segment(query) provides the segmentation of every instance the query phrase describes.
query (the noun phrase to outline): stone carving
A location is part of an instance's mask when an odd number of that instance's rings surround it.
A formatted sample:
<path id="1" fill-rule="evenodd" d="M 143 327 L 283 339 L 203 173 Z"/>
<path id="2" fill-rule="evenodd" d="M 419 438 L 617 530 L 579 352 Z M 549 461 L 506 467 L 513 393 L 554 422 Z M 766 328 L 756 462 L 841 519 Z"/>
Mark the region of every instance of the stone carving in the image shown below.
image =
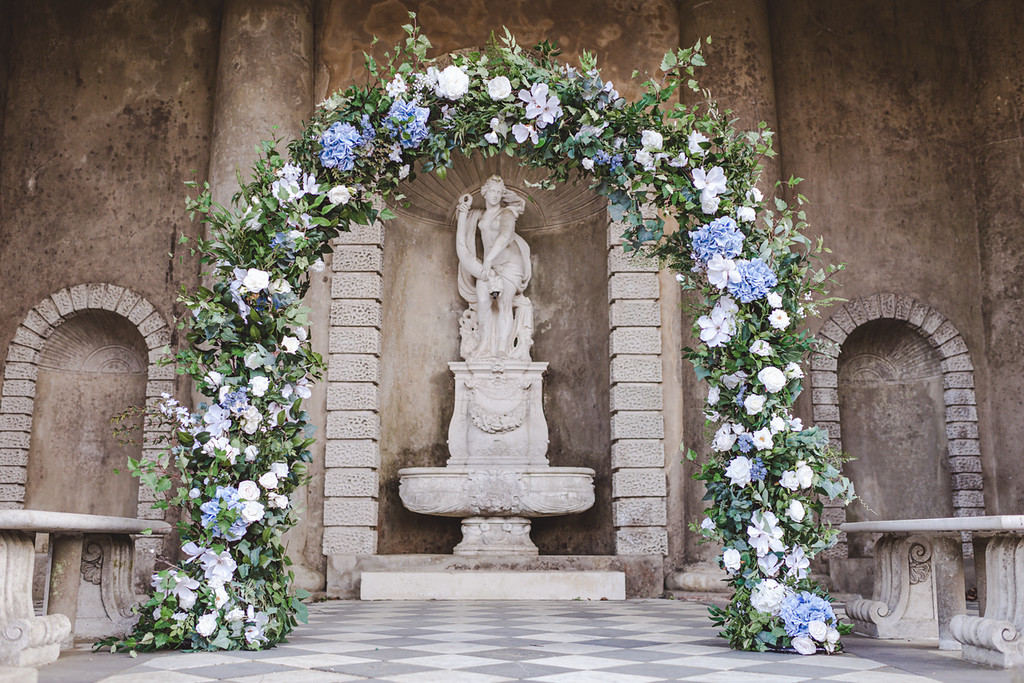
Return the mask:
<path id="1" fill-rule="evenodd" d="M 506 188 L 500 176 L 491 176 L 479 190 L 485 205 L 483 209 L 472 209 L 472 195 L 466 194 L 460 197 L 457 207 L 457 230 L 456 243 L 459 266 L 459 293 L 470 305 L 459 326 L 462 336 L 460 352 L 465 360 L 494 359 L 530 360 L 533 329 L 532 303 L 523 293 L 531 278 L 530 249 L 523 238 L 515 233 L 516 221 L 525 209 L 525 200 Z M 477 258 L 476 240 L 478 233 L 483 249 L 482 260 Z"/>
<path id="2" fill-rule="evenodd" d="M 101 546 L 94 542 L 85 543 L 82 552 L 82 562 L 81 571 L 83 579 L 88 582 L 97 585 L 101 583 L 103 560 L 103 551 Z"/>
<path id="3" fill-rule="evenodd" d="M 910 584 L 914 585 L 925 582 L 930 580 L 931 572 L 931 550 L 920 543 L 916 543 L 911 546 L 909 553 L 909 574 Z"/>
<path id="4" fill-rule="evenodd" d="M 459 293 L 470 304 L 460 322 L 462 362 L 448 363 L 455 377 L 455 404 L 448 434 L 449 460 L 444 468 L 406 468 L 399 471 L 399 495 L 407 509 L 424 514 L 463 517 L 463 540 L 453 551 L 461 555 L 535 555 L 539 552 L 529 537 L 531 517 L 568 514 L 589 509 L 594 501 L 592 468 L 551 468 L 547 459 L 548 431 L 542 404 L 542 379 L 548 363 L 532 362 L 533 307 L 524 292 L 531 278 L 529 245 L 515 232 L 516 221 L 526 207 L 523 199 L 506 188 L 501 178 L 493 175 L 480 190 L 486 207 L 474 210 L 471 195 L 462 195 L 457 206 L 456 249 L 459 261 Z M 483 260 L 477 258 L 477 234 L 483 246 Z"/>

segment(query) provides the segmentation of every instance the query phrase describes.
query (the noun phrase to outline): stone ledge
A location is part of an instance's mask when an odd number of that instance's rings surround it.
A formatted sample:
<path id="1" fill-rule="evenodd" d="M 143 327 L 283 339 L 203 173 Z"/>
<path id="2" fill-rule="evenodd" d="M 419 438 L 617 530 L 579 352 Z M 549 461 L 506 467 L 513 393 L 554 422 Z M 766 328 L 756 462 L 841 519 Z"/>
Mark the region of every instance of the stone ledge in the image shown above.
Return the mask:
<path id="1" fill-rule="evenodd" d="M 621 572 L 597 571 L 478 571 L 434 571 L 366 572 L 362 574 L 360 596 L 361 600 L 625 600 L 625 574 Z"/>

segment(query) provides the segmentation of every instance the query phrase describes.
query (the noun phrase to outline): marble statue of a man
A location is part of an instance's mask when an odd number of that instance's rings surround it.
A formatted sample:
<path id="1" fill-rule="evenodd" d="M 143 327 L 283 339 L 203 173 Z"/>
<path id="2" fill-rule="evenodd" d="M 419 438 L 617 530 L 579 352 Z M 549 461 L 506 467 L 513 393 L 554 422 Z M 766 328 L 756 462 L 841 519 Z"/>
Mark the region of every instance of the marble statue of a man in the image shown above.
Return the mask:
<path id="1" fill-rule="evenodd" d="M 530 249 L 522 237 L 515 232 L 516 222 L 525 209 L 525 200 L 506 188 L 500 176 L 492 176 L 479 188 L 485 208 L 472 208 L 472 195 L 462 195 L 456 208 L 457 224 L 456 244 L 459 263 L 458 281 L 460 294 L 470 305 L 460 324 L 462 337 L 461 354 L 465 360 L 530 360 L 533 326 L 531 302 L 523 293 L 531 278 Z M 477 256 L 477 233 L 483 248 L 482 260 Z"/>

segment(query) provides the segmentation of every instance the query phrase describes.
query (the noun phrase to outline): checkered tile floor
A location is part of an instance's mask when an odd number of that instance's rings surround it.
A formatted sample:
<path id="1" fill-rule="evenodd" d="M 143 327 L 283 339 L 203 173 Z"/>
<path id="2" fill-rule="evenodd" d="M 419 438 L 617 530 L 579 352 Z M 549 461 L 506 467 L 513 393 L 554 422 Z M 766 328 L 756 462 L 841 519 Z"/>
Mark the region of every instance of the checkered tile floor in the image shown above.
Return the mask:
<path id="1" fill-rule="evenodd" d="M 264 652 L 182 653 L 141 654 L 137 660 L 106 653 L 71 652 L 39 671 L 39 683 L 102 681 L 109 683 L 182 683 L 208 681 L 233 681 L 237 683 L 311 683 L 365 680 L 452 683 L 483 683 L 508 681 L 652 683 L 659 681 L 798 683 L 804 681 L 849 681 L 859 683 L 907 683 L 958 678 L 922 676 L 869 658 L 854 655 L 801 657 L 797 655 L 731 652 L 711 625 L 704 604 L 669 600 L 643 600 L 622 602 L 327 602 L 311 606 L 309 624 L 300 626 L 288 643 Z M 948 658 L 950 664 L 967 665 Z"/>

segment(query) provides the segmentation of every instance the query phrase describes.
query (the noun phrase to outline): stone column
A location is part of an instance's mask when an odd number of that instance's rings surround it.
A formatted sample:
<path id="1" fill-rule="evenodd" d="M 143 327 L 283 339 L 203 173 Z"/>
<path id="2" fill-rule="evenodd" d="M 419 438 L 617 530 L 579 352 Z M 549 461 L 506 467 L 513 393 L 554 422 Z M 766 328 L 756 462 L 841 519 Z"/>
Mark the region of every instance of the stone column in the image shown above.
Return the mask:
<path id="1" fill-rule="evenodd" d="M 310 116 L 313 108 L 314 0 L 226 0 L 223 11 L 209 172 L 209 181 L 214 201 L 227 206 L 238 189 L 237 171 L 248 181 L 259 141 L 267 139 L 282 138 L 281 148 L 302 133 L 302 121 Z M 297 491 L 293 503 L 305 512 L 298 526 L 286 534 L 285 539 L 299 586 L 314 591 L 323 589 L 324 562 L 320 550 L 319 530 L 321 526 L 323 442 L 319 440 L 311 448 L 313 455 L 311 470 L 313 484 Z M 316 330 L 325 330 L 329 299 L 329 283 L 323 277 L 312 277 L 306 304 L 312 308 L 311 323 L 314 349 L 323 352 L 327 340 L 318 340 Z M 322 435 L 325 424 L 325 390 L 321 382 L 312 389 L 313 395 L 304 405 Z"/>
<path id="2" fill-rule="evenodd" d="M 738 129 L 756 130 L 758 123 L 764 120 L 772 131 L 778 130 L 768 3 L 764 0 L 680 0 L 680 46 L 689 47 L 701 39 L 708 66 L 697 69 L 696 75 L 700 83 L 722 107 L 732 109 Z M 686 531 L 686 523 L 702 519 L 704 507 L 704 485 L 691 479 L 694 466 L 681 463 L 682 453 L 674 452 L 667 459 L 669 477 L 668 516 L 671 521 L 669 566 L 679 569 L 667 577 L 667 588 L 679 590 L 714 591 L 723 589 L 725 574 L 715 563 L 716 549 L 710 545 L 697 545 L 695 536 Z M 705 459 L 711 453 L 703 435 L 703 407 L 707 386 L 696 381 L 688 362 L 681 369 L 684 443 Z M 682 347 L 698 343 L 690 334 L 692 320 L 681 318 L 681 308 L 675 307 L 673 313 L 677 320 L 665 321 L 666 328 L 680 329 L 681 337 L 674 340 L 677 347 L 663 350 L 667 357 L 680 357 Z M 769 197 L 781 175 L 779 159 L 765 158 L 759 187 Z M 681 95 L 686 102 L 698 96 L 685 90 Z M 713 38 L 710 46 L 704 42 L 709 35 Z M 773 142 L 777 152 L 779 146 L 777 137 Z"/>

